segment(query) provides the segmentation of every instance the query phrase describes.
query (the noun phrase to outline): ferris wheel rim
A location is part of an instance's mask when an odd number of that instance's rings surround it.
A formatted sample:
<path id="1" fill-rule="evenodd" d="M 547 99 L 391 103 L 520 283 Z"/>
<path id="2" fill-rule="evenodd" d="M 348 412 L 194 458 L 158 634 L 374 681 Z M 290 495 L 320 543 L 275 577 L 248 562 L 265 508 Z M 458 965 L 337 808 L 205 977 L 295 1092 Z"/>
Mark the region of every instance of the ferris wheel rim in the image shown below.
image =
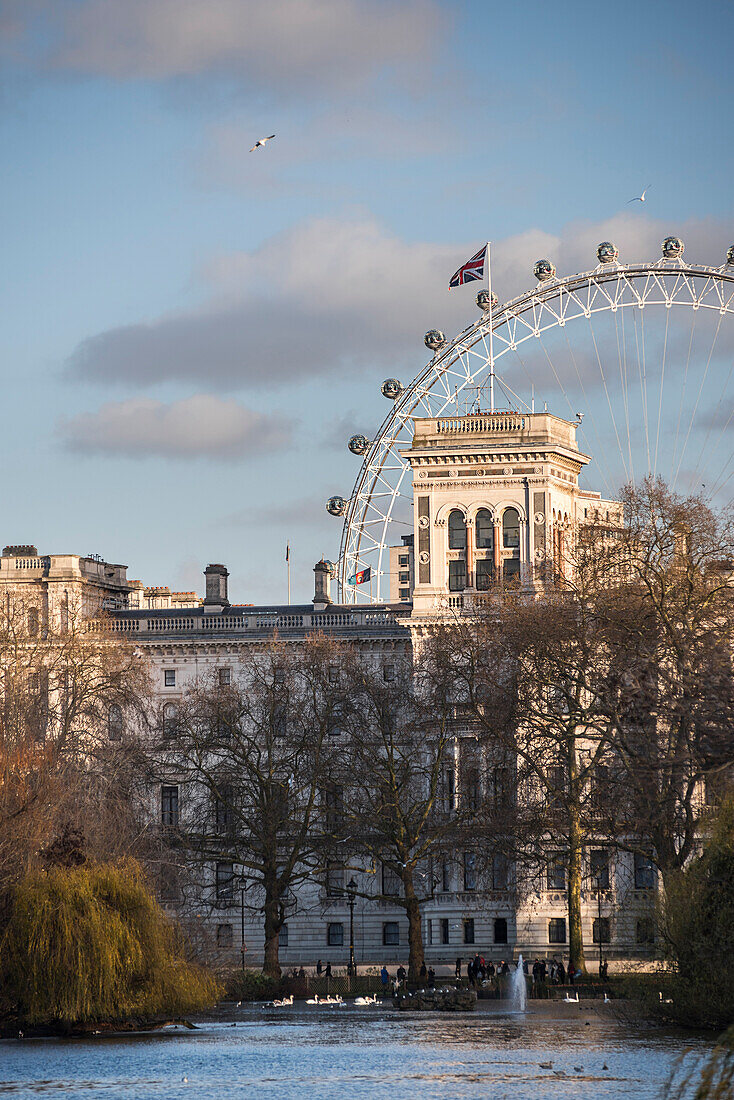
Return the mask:
<path id="1" fill-rule="evenodd" d="M 371 480 L 374 487 L 384 468 L 384 460 L 376 466 L 379 455 L 387 456 L 393 449 L 398 437 L 420 402 L 432 392 L 432 385 L 447 374 L 454 363 L 491 332 L 494 340 L 511 321 L 526 323 L 525 316 L 535 309 L 542 314 L 552 302 L 578 298 L 578 292 L 595 286 L 599 291 L 609 283 L 634 289 L 641 280 L 647 280 L 648 286 L 634 300 L 613 302 L 608 298 L 582 312 L 553 318 L 525 333 L 520 341 L 509 341 L 492 356 L 494 362 L 531 337 L 564 326 L 566 322 L 594 314 L 650 305 L 694 309 L 717 310 L 721 315 L 734 314 L 734 265 L 726 263 L 718 267 L 689 263 L 680 257 L 633 264 L 606 263 L 587 271 L 549 279 L 508 301 L 495 310 L 488 311 L 440 348 L 395 399 L 365 453 L 344 513 L 338 564 L 338 580 L 342 598 L 352 596 L 344 602 L 356 602 L 357 588 L 349 583 L 350 568 L 358 560 L 362 548 L 358 539 L 356 549 L 349 548 L 354 530 L 364 534 L 367 523 L 383 526 L 383 537 L 364 553 L 378 551 L 376 599 L 368 602 L 381 602 L 380 587 L 383 554 L 387 548 L 384 535 L 392 519 L 392 508 L 409 465 L 403 462 L 398 484 L 393 490 L 387 513 L 374 520 L 365 521 L 364 513 L 372 498 L 372 492 L 364 493 L 365 485 Z M 673 297 L 665 293 L 665 284 L 677 276 L 682 287 L 690 280 L 707 282 L 699 296 Z M 732 287 L 726 296 L 719 292 L 715 301 L 702 301 L 709 288 Z M 455 396 L 475 379 L 468 374 L 455 389 Z M 655 287 L 662 293 L 661 301 L 648 296 Z M 398 430 L 390 435 L 389 428 L 399 422 Z M 360 510 L 363 518 L 357 522 L 356 515 Z M 426 390 L 425 385 L 430 378 L 433 384 Z M 452 396 L 447 391 L 446 405 Z"/>

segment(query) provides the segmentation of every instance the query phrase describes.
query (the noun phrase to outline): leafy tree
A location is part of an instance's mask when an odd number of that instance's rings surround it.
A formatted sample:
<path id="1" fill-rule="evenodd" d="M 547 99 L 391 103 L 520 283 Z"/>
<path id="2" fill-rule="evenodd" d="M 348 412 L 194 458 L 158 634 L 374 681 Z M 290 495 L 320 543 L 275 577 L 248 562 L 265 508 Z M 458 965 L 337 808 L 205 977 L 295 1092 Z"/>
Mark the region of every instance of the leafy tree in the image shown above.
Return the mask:
<path id="1" fill-rule="evenodd" d="M 76 1025 L 91 1022 L 112 1022 L 175 1016 L 209 1007 L 216 999 L 219 987 L 211 975 L 186 961 L 173 928 L 153 898 L 138 864 L 129 861 L 118 864 L 90 864 L 74 867 L 60 866 L 46 872 L 34 871 L 25 876 L 14 893 L 11 914 L 0 943 L 0 966 L 3 1014 L 22 1023 Z"/>

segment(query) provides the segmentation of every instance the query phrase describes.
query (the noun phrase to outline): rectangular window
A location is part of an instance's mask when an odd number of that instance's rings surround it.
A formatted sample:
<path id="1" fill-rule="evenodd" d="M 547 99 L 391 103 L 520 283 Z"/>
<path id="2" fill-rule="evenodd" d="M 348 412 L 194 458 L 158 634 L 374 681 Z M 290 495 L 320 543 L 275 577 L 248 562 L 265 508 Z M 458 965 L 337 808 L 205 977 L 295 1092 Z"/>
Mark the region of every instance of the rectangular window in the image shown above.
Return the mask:
<path id="1" fill-rule="evenodd" d="M 336 666 L 330 666 L 328 672 L 328 677 L 329 683 L 334 684 L 338 683 L 339 679 L 339 668 Z"/>
<path id="2" fill-rule="evenodd" d="M 508 944 L 508 931 L 506 918 L 496 918 L 494 921 L 494 942 L 498 944 Z"/>
<path id="3" fill-rule="evenodd" d="M 216 889 L 216 900 L 218 905 L 222 907 L 230 906 L 234 904 L 234 900 L 235 880 L 233 866 L 232 862 L 218 862 L 216 865 L 216 877 L 215 881 Z"/>
<path id="4" fill-rule="evenodd" d="M 399 946 L 400 941 L 399 934 L 399 922 L 383 922 L 383 939 L 382 941 L 384 946 Z"/>
<path id="5" fill-rule="evenodd" d="M 565 861 L 560 853 L 549 856 L 549 861 L 547 865 L 546 880 L 547 890 L 566 890 L 566 870 Z"/>
<path id="6" fill-rule="evenodd" d="M 566 922 L 565 918 L 552 918 L 548 923 L 548 939 L 550 944 L 566 944 Z"/>
<path id="7" fill-rule="evenodd" d="M 398 563 L 399 567 L 405 567 L 409 566 L 409 555 L 405 554 L 398 555 Z"/>
<path id="8" fill-rule="evenodd" d="M 399 584 L 409 584 L 410 579 L 409 572 L 399 572 Z"/>
<path id="9" fill-rule="evenodd" d="M 506 559 L 503 563 L 503 578 L 506 580 L 515 581 L 519 579 L 520 571 L 520 563 L 519 559 Z"/>
<path id="10" fill-rule="evenodd" d="M 387 897 L 399 897 L 401 893 L 402 882 L 399 876 L 394 869 L 383 863 L 382 868 L 382 894 Z"/>
<path id="11" fill-rule="evenodd" d="M 216 941 L 218 947 L 225 948 L 232 947 L 233 943 L 233 926 L 229 923 L 217 924 Z"/>
<path id="12" fill-rule="evenodd" d="M 387 664 L 383 666 L 383 678 L 385 682 L 391 682 L 395 680 L 395 666 L 391 664 Z"/>
<path id="13" fill-rule="evenodd" d="M 164 687 L 176 687 L 176 670 L 166 669 L 164 672 Z"/>
<path id="14" fill-rule="evenodd" d="M 344 895 L 345 875 L 345 870 L 343 865 L 328 861 L 326 869 L 326 894 L 330 897 L 340 897 Z"/>
<path id="15" fill-rule="evenodd" d="M 490 588 L 494 570 L 494 562 L 490 559 L 477 559 L 475 564 L 476 586 L 477 590 L 481 591 L 485 591 Z"/>
<path id="16" fill-rule="evenodd" d="M 463 920 L 463 940 L 464 944 L 475 944 L 475 923 L 473 918 Z"/>
<path id="17" fill-rule="evenodd" d="M 443 892 L 451 892 L 451 869 L 449 860 L 443 858 L 441 866 L 441 888 Z"/>
<path id="18" fill-rule="evenodd" d="M 444 770 L 442 774 L 442 797 L 445 811 L 453 811 L 455 808 L 455 771 L 453 766 L 449 765 Z"/>
<path id="19" fill-rule="evenodd" d="M 283 924 L 280 929 L 278 936 L 278 941 L 279 947 L 288 947 L 288 924 Z"/>
<path id="20" fill-rule="evenodd" d="M 409 600 L 410 596 L 410 592 L 408 588 L 401 588 L 399 591 L 399 598 L 401 601 L 405 601 Z"/>
<path id="21" fill-rule="evenodd" d="M 608 890 L 610 885 L 609 853 L 605 850 L 591 850 L 589 854 L 590 882 L 592 888 L 600 890 Z"/>
<path id="22" fill-rule="evenodd" d="M 466 587 L 466 563 L 462 560 L 453 560 L 449 562 L 449 591 L 463 591 Z"/>
<path id="23" fill-rule="evenodd" d="M 637 919 L 636 926 L 636 942 L 639 944 L 651 944 L 655 942 L 655 931 L 653 918 L 648 917 Z"/>
<path id="24" fill-rule="evenodd" d="M 109 706 L 108 715 L 108 736 L 110 741 L 119 741 L 122 739 L 123 725 L 123 716 L 121 707 L 115 703 Z M 36 694 L 41 693 L 38 688 Z"/>
<path id="25" fill-rule="evenodd" d="M 169 739 L 175 738 L 178 734 L 178 710 L 176 704 L 171 702 L 164 705 L 162 717 L 163 737 Z"/>
<path id="26" fill-rule="evenodd" d="M 448 945 L 450 941 L 449 920 L 448 918 L 442 918 L 440 922 L 441 926 L 441 943 L 444 945 Z"/>
<path id="27" fill-rule="evenodd" d="M 220 687 L 226 687 L 231 685 L 231 668 L 218 668 L 218 683 Z"/>
<path id="28" fill-rule="evenodd" d="M 475 891 L 477 887 L 476 866 L 476 854 L 473 852 L 464 852 L 463 877 L 463 887 L 465 891 Z"/>
<path id="29" fill-rule="evenodd" d="M 636 889 L 654 889 L 656 877 L 655 866 L 649 858 L 641 853 L 634 853 L 634 877 Z"/>
<path id="30" fill-rule="evenodd" d="M 508 861 L 504 853 L 495 853 L 492 860 L 492 890 L 501 891 L 507 890 L 508 886 Z"/>
<path id="31" fill-rule="evenodd" d="M 344 944 L 344 927 L 342 923 L 329 923 L 327 926 L 327 946 L 342 947 Z"/>
<path id="32" fill-rule="evenodd" d="M 161 824 L 165 827 L 174 828 L 178 827 L 179 821 L 179 789 L 177 785 L 165 785 L 161 787 Z"/>
<path id="33" fill-rule="evenodd" d="M 592 934 L 594 943 L 610 943 L 610 923 L 609 918 L 605 917 L 593 919 Z"/>
<path id="34" fill-rule="evenodd" d="M 215 822 L 217 832 L 225 832 L 231 827 L 233 819 L 231 803 L 232 801 L 232 789 L 227 785 L 222 785 L 218 793 L 214 794 Z"/>

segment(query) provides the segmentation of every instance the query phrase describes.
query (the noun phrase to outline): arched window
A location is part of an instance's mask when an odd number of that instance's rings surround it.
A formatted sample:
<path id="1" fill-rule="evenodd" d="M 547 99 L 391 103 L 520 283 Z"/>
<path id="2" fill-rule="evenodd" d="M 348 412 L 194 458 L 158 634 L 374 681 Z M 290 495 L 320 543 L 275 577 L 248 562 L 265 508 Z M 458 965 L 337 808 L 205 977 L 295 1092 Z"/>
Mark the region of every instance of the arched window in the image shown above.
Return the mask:
<path id="1" fill-rule="evenodd" d="M 170 703 L 164 704 L 163 711 L 163 736 L 166 738 L 174 738 L 178 732 L 178 709 L 175 703 Z"/>
<path id="2" fill-rule="evenodd" d="M 467 536 L 464 515 L 460 510 L 456 509 L 449 514 L 448 529 L 448 543 L 449 549 L 466 549 L 467 543 Z"/>
<path id="3" fill-rule="evenodd" d="M 123 725 L 123 716 L 121 707 L 116 704 L 111 704 L 108 710 L 108 736 L 110 741 L 118 741 L 122 739 Z"/>
<path id="4" fill-rule="evenodd" d="M 477 512 L 476 519 L 476 549 L 493 549 L 493 534 L 494 528 L 492 515 L 488 509 L 481 509 Z"/>
<path id="5" fill-rule="evenodd" d="M 34 637 L 38 634 L 39 618 L 38 608 L 34 607 L 29 607 L 27 614 L 27 629 L 29 636 Z"/>
<path id="6" fill-rule="evenodd" d="M 520 544 L 520 519 L 518 511 L 514 508 L 507 508 L 504 513 L 502 522 L 503 530 L 503 546 L 506 548 L 519 548 Z"/>

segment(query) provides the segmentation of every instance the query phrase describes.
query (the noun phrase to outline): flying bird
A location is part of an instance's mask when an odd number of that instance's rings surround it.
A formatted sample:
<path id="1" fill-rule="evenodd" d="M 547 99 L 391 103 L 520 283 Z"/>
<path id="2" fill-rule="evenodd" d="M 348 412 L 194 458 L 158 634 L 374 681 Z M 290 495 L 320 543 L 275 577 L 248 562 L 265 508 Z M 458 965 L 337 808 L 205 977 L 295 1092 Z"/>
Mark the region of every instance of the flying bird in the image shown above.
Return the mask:
<path id="1" fill-rule="evenodd" d="M 274 134 L 269 136 L 259 139 L 255 144 L 249 151 L 251 152 L 255 151 L 259 147 L 264 146 L 267 142 L 273 139 L 276 135 Z"/>
<path id="2" fill-rule="evenodd" d="M 647 192 L 650 188 L 649 184 L 643 191 L 641 195 L 633 198 L 627 202 L 628 206 L 631 202 L 639 201 L 643 204 L 646 200 L 646 196 Z"/>

